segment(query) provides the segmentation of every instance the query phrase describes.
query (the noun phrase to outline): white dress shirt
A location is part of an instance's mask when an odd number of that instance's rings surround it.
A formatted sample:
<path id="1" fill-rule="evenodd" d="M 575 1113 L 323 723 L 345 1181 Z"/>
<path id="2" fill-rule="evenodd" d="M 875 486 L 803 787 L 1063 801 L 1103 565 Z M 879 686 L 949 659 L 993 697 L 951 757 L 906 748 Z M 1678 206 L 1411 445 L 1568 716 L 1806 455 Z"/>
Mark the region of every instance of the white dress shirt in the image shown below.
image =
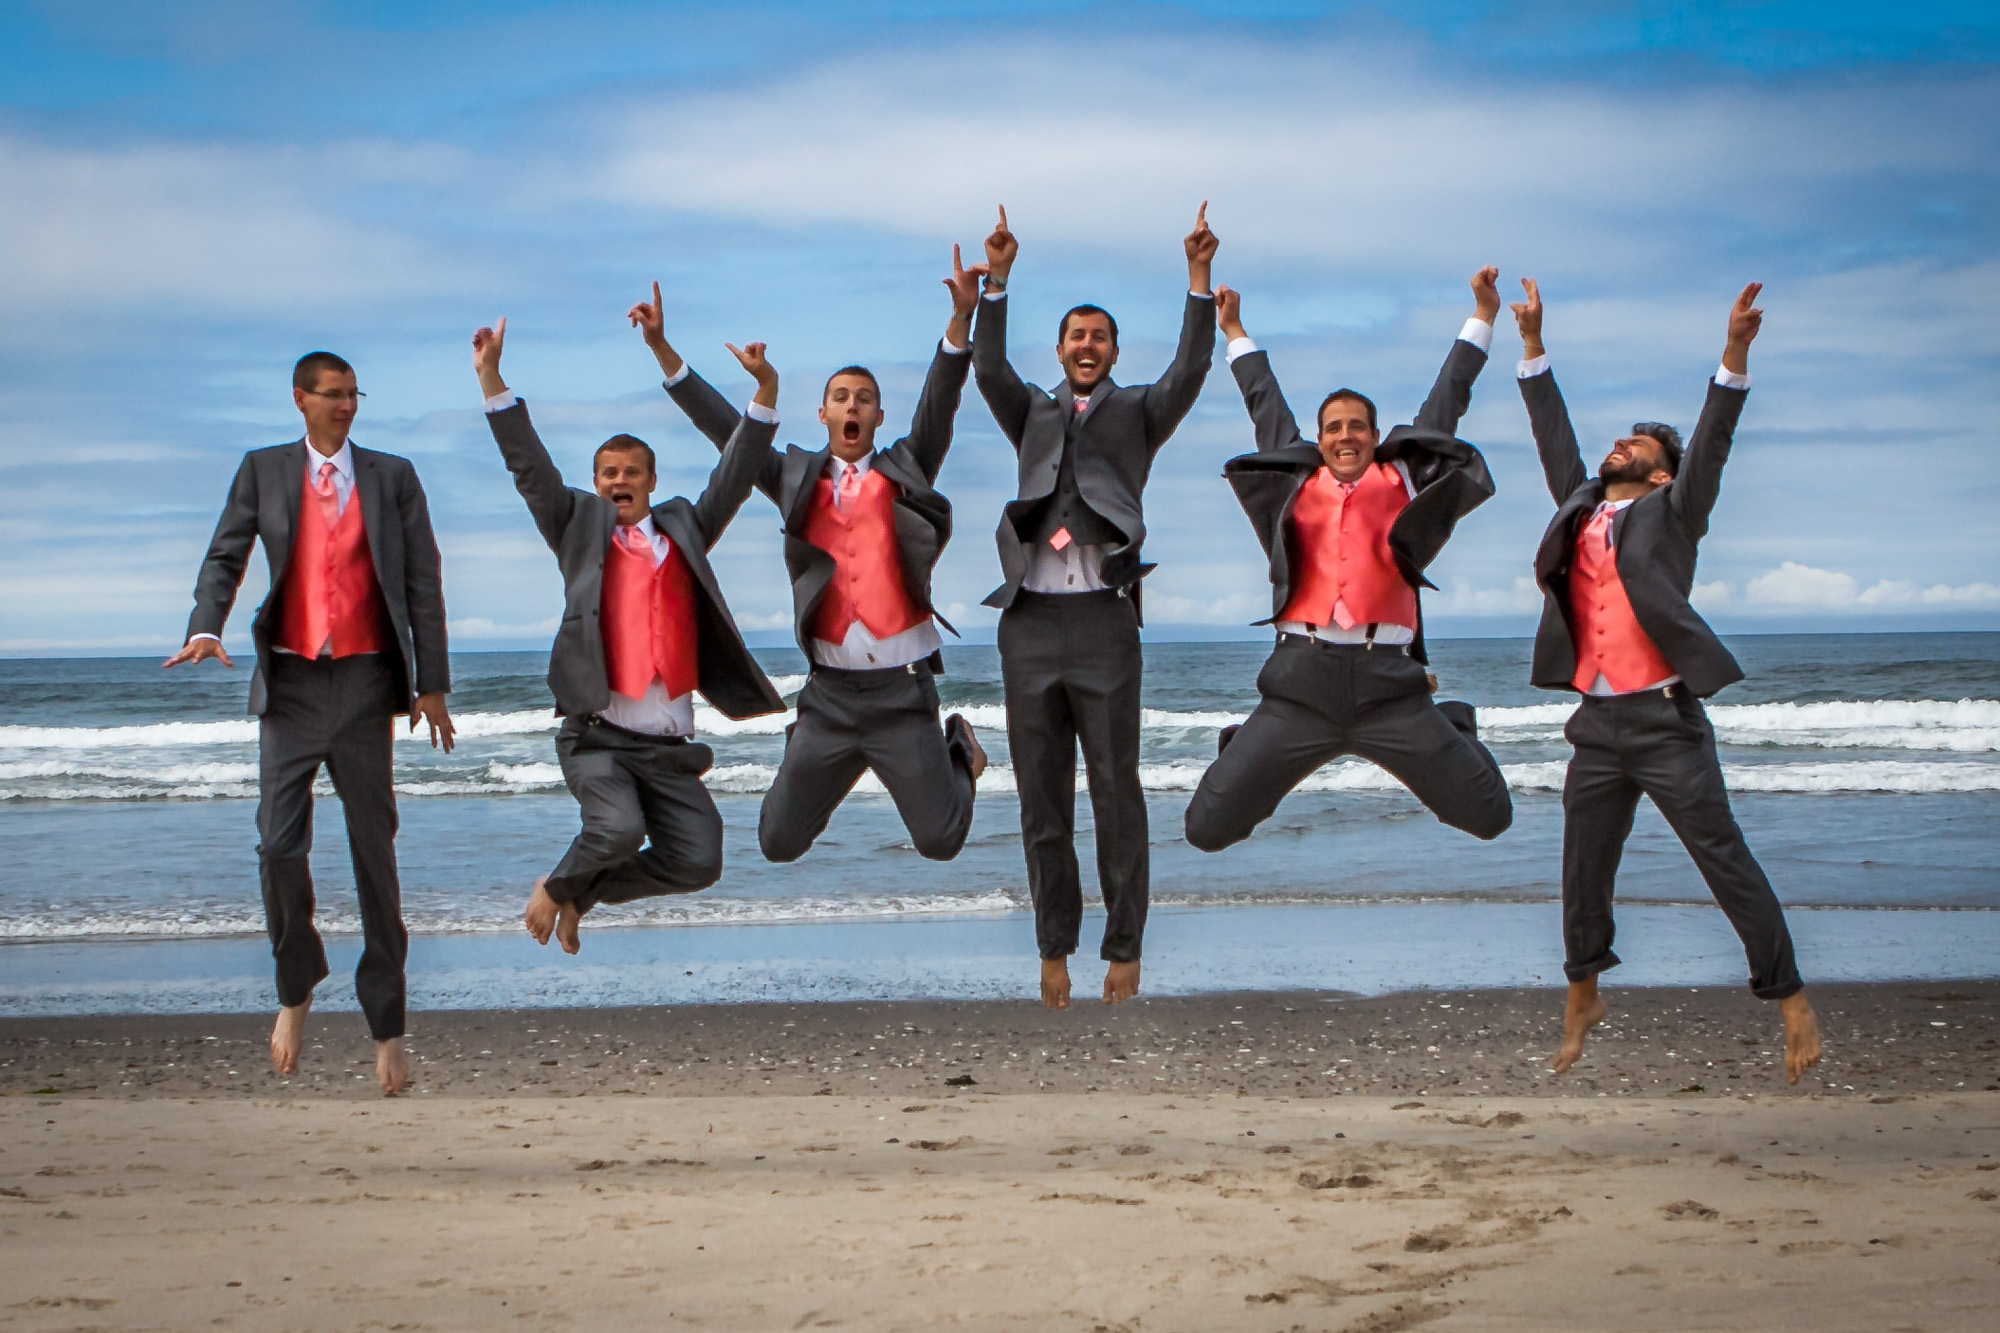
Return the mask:
<path id="1" fill-rule="evenodd" d="M 1102 567 L 1106 549 L 1102 544 L 1084 544 L 1070 541 L 1059 551 L 1047 542 L 1037 542 L 1030 548 L 1021 586 L 1025 590 L 1046 594 L 1068 594 L 1104 590 Z M 1005 299 L 1006 291 L 984 292 L 983 299 L 993 301 Z M 1098 390 L 1110 387 L 1102 381 L 1083 402 L 1093 402 Z M 1213 294 L 1189 291 L 1190 296 L 1213 301 Z M 1072 411 L 1085 411 L 1075 406 L 1073 400 Z"/>
<path id="2" fill-rule="evenodd" d="M 319 472 L 323 465 L 331 463 L 335 469 L 332 478 L 336 499 L 337 515 L 343 515 L 354 489 L 354 460 L 351 441 L 344 439 L 336 452 L 331 457 L 323 455 L 308 442 L 306 449 L 305 476 L 308 486 L 316 491 Z M 189 636 L 190 643 L 195 639 L 208 639 L 220 642 L 218 634 L 198 632 Z M 331 652 L 331 637 L 328 642 L 321 646 L 320 656 L 328 656 Z M 287 655 L 296 655 L 286 648 L 273 644 L 272 651 Z"/>
<path id="3" fill-rule="evenodd" d="M 1305 622 L 1285 620 L 1274 622 L 1278 631 L 1313 638 L 1323 642 L 1343 644 L 1363 644 L 1371 641 L 1371 625 L 1358 622 L 1348 629 L 1336 623 L 1324 626 L 1315 626 Z M 1415 641 L 1415 627 L 1379 621 L 1372 626 L 1372 642 L 1386 646 L 1407 646 Z M 1490 352 L 1494 331 L 1491 323 L 1476 317 L 1467 318 L 1457 338 L 1486 352 Z M 1251 338 L 1246 336 L 1229 340 L 1225 350 L 1226 359 L 1231 364 L 1240 357 L 1260 350 Z M 1416 489 L 1405 462 L 1398 458 L 1389 464 L 1398 472 L 1410 497 L 1415 498 Z M 1351 493 L 1352 484 L 1343 484 L 1343 489 Z M 1336 602 L 1336 612 L 1342 609 Z"/>
<path id="4" fill-rule="evenodd" d="M 878 640 L 858 618 L 853 621 L 839 644 L 816 638 L 810 640 L 814 660 L 821 665 L 838 669 L 861 670 L 900 668 L 930 656 L 942 647 L 941 636 L 933 619 L 926 617 L 920 623 Z M 872 466 L 873 454 L 851 463 L 829 454 L 825 470 L 833 485 L 836 505 L 842 484 L 850 471 L 864 480 Z M 900 578 L 900 552 L 895 567 Z M 953 350 L 948 343 L 942 345 L 949 351 Z"/>

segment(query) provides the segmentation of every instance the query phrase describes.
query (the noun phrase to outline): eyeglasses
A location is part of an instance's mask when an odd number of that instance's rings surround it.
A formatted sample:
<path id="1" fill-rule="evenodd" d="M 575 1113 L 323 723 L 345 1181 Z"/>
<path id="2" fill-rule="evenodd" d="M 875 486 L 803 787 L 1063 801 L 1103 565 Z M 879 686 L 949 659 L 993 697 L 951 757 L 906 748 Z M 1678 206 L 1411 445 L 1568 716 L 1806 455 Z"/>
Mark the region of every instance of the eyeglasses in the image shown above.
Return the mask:
<path id="1" fill-rule="evenodd" d="M 357 402 L 367 396 L 364 392 L 357 390 L 327 390 L 305 389 L 299 391 L 307 394 L 328 399 L 339 402 Z"/>

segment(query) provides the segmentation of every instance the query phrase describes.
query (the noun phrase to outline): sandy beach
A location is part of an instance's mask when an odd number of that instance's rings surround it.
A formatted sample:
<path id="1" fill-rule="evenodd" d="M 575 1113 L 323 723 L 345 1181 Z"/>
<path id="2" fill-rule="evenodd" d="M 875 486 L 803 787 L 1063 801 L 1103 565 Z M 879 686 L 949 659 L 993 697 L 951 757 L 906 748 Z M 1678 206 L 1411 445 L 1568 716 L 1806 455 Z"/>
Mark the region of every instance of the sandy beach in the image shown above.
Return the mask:
<path id="1" fill-rule="evenodd" d="M 420 1015 L 413 1024 L 416 1090 L 389 1102 L 366 1087 L 368 1049 L 353 1015 L 319 1018 L 301 1077 L 283 1082 L 262 1065 L 263 1017 L 16 1020 L 0 1025 L 1 1326 L 33 1329 L 614 1327 L 1165 1330 L 1624 1329 L 1988 1329 L 2000 1290 L 2000 984 L 1929 982 L 1817 989 L 1830 1057 L 1798 1090 L 1783 1085 L 1774 1013 L 1738 991 L 1608 990 L 1614 1016 L 1575 1075 L 1556 1081 L 1537 1070 L 1554 1038 L 1554 992 L 1430 992 L 1366 1000 L 1295 993 L 1178 998 L 1050 1015 L 1023 1004 L 823 1005 Z"/>

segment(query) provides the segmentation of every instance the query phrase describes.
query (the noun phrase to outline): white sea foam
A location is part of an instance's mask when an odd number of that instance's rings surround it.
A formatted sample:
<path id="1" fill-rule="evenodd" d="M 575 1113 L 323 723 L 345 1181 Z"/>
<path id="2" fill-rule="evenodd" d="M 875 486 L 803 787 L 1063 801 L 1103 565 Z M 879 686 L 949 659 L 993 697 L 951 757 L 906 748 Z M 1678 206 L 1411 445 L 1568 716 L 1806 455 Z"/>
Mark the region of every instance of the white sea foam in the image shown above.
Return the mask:
<path id="1" fill-rule="evenodd" d="M 1707 712 L 1721 744 L 1739 746 L 1839 749 L 1890 749 L 1958 753 L 2000 753 L 2000 701 L 1963 699 L 1955 701 L 1840 701 L 1709 706 Z M 1477 712 L 1482 736 L 1493 742 L 1555 741 L 1577 704 L 1559 703 L 1516 707 L 1485 707 Z"/>

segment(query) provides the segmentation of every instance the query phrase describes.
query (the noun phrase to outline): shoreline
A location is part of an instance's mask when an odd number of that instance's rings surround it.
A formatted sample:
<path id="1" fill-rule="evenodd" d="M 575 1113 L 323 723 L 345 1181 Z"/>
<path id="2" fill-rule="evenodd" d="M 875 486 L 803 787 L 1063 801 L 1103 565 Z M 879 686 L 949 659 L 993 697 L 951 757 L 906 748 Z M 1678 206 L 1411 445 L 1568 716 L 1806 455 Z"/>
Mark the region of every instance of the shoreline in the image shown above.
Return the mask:
<path id="1" fill-rule="evenodd" d="M 1794 1089 L 1783 1083 L 1779 1014 L 1741 988 L 1605 985 L 1612 1011 L 1569 1076 L 1553 1077 L 1544 1068 L 1559 1036 L 1562 987 L 1402 991 L 1380 996 L 1297 990 L 1150 996 L 1109 1008 L 1087 992 L 1095 974 L 1078 966 L 1078 1003 L 1056 1014 L 1028 1001 L 863 1001 L 414 1012 L 411 1017 L 412 1091 L 402 1099 L 596 1096 L 974 1096 L 1067 1093 L 1279 1096 L 1304 1100 L 1377 1095 L 1593 1098 L 1869 1097 L 2000 1092 L 2000 980 L 1902 981 L 1809 986 L 1828 1054 Z M 373 1048 L 355 1015 L 315 1011 L 300 1073 L 286 1080 L 268 1069 L 269 1013 L 0 1018 L 0 1097 L 380 1099 L 371 1082 Z"/>

